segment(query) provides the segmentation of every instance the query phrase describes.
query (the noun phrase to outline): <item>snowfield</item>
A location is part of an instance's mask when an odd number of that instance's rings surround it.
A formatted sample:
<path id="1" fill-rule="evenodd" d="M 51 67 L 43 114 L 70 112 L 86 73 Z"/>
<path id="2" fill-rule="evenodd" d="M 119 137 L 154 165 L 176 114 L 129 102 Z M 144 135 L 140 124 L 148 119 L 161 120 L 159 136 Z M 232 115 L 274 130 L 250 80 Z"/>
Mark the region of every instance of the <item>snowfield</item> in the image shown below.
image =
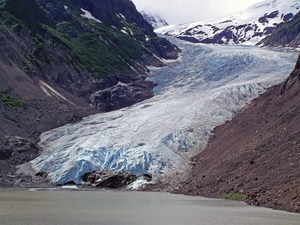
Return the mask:
<path id="1" fill-rule="evenodd" d="M 152 68 L 148 79 L 158 83 L 154 97 L 145 101 L 117 111 L 90 116 L 75 124 L 70 124 L 42 134 L 39 145 L 45 150 L 39 157 L 30 162 L 30 166 L 37 172 L 46 172 L 54 184 L 60 185 L 72 181 L 78 184 L 82 183 L 82 177 L 86 173 L 98 170 L 129 171 L 135 175 L 148 174 L 153 177 L 153 182 L 171 177 L 175 179 L 188 170 L 188 162 L 191 157 L 203 150 L 211 133 L 215 127 L 231 119 L 254 98 L 263 92 L 269 87 L 283 81 L 293 69 L 297 56 L 297 52 L 282 50 L 271 50 L 253 47 L 192 44 L 178 40 L 174 38 L 172 42 L 183 50 L 179 60 L 168 62 L 168 66 L 161 68 Z"/>
<path id="2" fill-rule="evenodd" d="M 226 44 L 235 45 L 233 44 L 244 45 L 254 45 L 270 34 L 278 24 L 288 21 L 293 18 L 293 16 L 300 12 L 300 0 L 266 0 L 255 4 L 246 9 L 242 12 L 221 18 L 182 24 L 174 24 L 156 29 L 157 33 L 173 36 L 194 42 L 209 43 Z"/>

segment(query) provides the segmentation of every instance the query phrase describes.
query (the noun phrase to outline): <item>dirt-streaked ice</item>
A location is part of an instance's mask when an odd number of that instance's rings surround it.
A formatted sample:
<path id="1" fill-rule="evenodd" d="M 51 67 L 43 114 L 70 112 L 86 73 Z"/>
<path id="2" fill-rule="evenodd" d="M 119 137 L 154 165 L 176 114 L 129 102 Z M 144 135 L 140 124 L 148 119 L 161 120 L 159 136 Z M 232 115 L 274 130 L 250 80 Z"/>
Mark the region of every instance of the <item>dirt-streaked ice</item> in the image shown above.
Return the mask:
<path id="1" fill-rule="evenodd" d="M 179 60 L 168 63 L 168 67 L 152 69 L 148 78 L 158 83 L 154 97 L 138 104 L 116 111 L 95 115 L 85 118 L 81 122 L 64 126 L 42 134 L 40 145 L 44 150 L 40 156 L 31 162 L 31 166 L 37 171 L 46 172 L 55 184 L 62 184 L 72 181 L 76 183 L 81 183 L 83 174 L 96 170 L 129 171 L 137 175 L 144 174 L 151 174 L 155 180 L 184 173 L 187 169 L 190 157 L 203 150 L 210 134 L 215 127 L 230 119 L 248 103 L 267 88 L 284 80 L 292 70 L 297 57 L 297 52 L 274 51 L 253 47 L 201 45 L 185 43 L 178 40 L 173 40 L 183 51 Z"/>

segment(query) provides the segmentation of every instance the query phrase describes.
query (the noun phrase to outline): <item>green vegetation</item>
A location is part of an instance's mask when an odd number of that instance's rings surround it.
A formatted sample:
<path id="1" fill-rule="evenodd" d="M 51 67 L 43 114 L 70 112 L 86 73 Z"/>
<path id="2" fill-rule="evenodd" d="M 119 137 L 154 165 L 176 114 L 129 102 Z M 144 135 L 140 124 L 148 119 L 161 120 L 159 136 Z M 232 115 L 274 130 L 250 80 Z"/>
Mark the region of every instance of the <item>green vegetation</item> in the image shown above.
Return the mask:
<path id="1" fill-rule="evenodd" d="M 22 63 L 26 72 L 32 72 L 32 70 L 26 61 L 22 60 Z"/>
<path id="2" fill-rule="evenodd" d="M 15 25 L 20 25 L 28 28 L 31 30 L 35 30 L 37 27 L 37 25 L 42 23 L 55 25 L 54 24 L 48 12 L 44 10 L 38 2 L 33 0 L 0 0 L 0 7 L 3 9 L 0 11 L 4 11 L 3 15 L 8 19 Z"/>
<path id="3" fill-rule="evenodd" d="M 16 33 L 19 34 L 22 28 L 21 23 L 21 21 L 16 18 L 6 11 L 2 11 L 4 10 L 0 7 L 0 23 L 7 26 Z"/>
<path id="4" fill-rule="evenodd" d="M 42 25 L 42 28 L 53 38 L 64 47 L 64 49 L 68 52 L 69 56 L 67 60 L 69 64 L 73 66 L 73 68 L 78 69 L 78 65 L 80 65 L 82 69 L 86 69 L 95 77 L 105 77 L 112 73 L 124 72 L 130 70 L 130 66 L 134 66 L 133 60 L 141 58 L 144 50 L 142 44 L 134 39 L 135 38 L 118 30 L 113 28 L 109 28 L 105 25 L 92 20 L 84 19 L 86 28 L 76 20 L 66 21 L 59 24 L 54 28 L 46 25 Z"/>
<path id="5" fill-rule="evenodd" d="M 95 20 L 82 17 L 83 12 L 81 11 L 79 1 L 75 0 L 52 1 L 20 0 L 0 0 L 0 26 L 11 28 L 18 36 L 24 31 L 29 34 L 30 38 L 26 37 L 29 44 L 29 51 L 25 51 L 24 55 L 27 60 L 22 61 L 24 67 L 27 72 L 38 70 L 43 70 L 46 64 L 56 63 L 59 64 L 63 62 L 73 67 L 79 73 L 87 70 L 94 78 L 103 78 L 113 74 L 121 74 L 130 71 L 132 67 L 135 67 L 135 62 L 143 59 L 152 52 L 148 49 L 153 49 L 153 43 L 146 40 L 146 34 L 150 40 L 154 40 L 158 36 L 143 28 L 139 27 L 136 23 L 127 21 L 116 14 L 113 10 L 105 12 L 108 18 L 106 22 L 100 22 Z M 64 5 L 68 5 L 68 10 L 64 10 Z"/>
<path id="6" fill-rule="evenodd" d="M 122 60 L 114 51 L 114 49 L 99 40 L 99 36 L 97 34 L 89 33 L 78 34 L 78 37 L 73 38 L 60 31 L 60 27 L 54 29 L 46 25 L 43 25 L 43 28 L 54 38 L 63 46 L 68 53 L 69 57 L 65 60 L 75 68 L 76 68 L 80 65 L 83 69 L 87 69 L 93 76 L 98 77 L 102 77 L 108 75 L 112 71 L 121 71 L 129 67 Z"/>
<path id="7" fill-rule="evenodd" d="M 226 199 L 238 201 L 242 201 L 246 200 L 246 195 L 242 194 L 234 194 L 228 193 L 230 194 L 225 194 L 224 197 Z"/>
<path id="8" fill-rule="evenodd" d="M 10 89 L 6 88 L 0 91 L 0 99 L 5 106 L 10 108 L 19 107 L 26 109 L 26 105 L 25 104 L 22 100 L 15 98 L 11 97 L 10 94 Z"/>
<path id="9" fill-rule="evenodd" d="M 43 62 L 50 63 L 51 61 L 51 60 L 47 55 L 44 50 L 44 41 L 42 37 L 38 35 L 37 35 L 33 38 L 33 42 L 31 46 L 32 51 L 33 55 L 41 61 Z M 32 58 L 34 58 L 33 56 Z"/>

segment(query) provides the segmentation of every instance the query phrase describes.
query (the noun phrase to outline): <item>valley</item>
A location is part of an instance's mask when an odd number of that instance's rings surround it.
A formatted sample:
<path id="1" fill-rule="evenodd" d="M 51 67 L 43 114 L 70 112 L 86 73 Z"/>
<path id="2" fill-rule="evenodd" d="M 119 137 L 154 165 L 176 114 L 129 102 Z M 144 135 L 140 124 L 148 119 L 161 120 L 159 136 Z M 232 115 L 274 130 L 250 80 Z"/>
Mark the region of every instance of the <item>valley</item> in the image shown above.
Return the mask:
<path id="1" fill-rule="evenodd" d="M 214 128 L 230 120 L 253 100 L 268 88 L 283 81 L 288 73 L 293 69 L 297 56 L 296 52 L 283 50 L 276 51 L 254 47 L 248 47 L 195 45 L 174 39 L 171 41 L 182 49 L 180 60 L 168 63 L 168 67 L 160 68 L 153 68 L 148 79 L 157 84 L 154 90 L 155 96 L 138 104 L 112 112 L 92 116 L 84 118 L 82 122 L 71 124 L 43 133 L 39 145 L 43 150 L 42 155 L 19 169 L 26 174 L 29 165 L 35 173 L 46 173 L 54 184 L 61 185 L 72 182 L 80 185 L 85 174 L 99 170 L 128 171 L 137 176 L 148 175 L 152 177 L 152 183 L 161 182 L 172 187 L 184 178 L 189 170 L 189 159 L 203 150 Z M 176 180 L 170 178 L 176 176 Z"/>

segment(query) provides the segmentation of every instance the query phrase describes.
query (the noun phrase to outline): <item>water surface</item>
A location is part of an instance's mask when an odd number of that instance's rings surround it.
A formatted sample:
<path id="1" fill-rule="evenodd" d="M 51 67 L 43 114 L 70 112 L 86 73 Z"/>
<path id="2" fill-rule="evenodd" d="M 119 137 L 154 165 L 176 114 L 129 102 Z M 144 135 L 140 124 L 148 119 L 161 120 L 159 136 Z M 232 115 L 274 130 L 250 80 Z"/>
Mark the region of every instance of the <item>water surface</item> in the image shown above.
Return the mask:
<path id="1" fill-rule="evenodd" d="M 263 208 L 248 206 L 244 203 L 217 199 L 211 199 L 168 194 L 168 193 L 123 192 L 107 191 L 18 191 L 0 191 L 0 211 L 1 225 L 111 225 L 169 225 L 179 225 L 183 224 L 192 225 L 261 225 L 300 225 L 300 214 L 295 214 Z"/>

